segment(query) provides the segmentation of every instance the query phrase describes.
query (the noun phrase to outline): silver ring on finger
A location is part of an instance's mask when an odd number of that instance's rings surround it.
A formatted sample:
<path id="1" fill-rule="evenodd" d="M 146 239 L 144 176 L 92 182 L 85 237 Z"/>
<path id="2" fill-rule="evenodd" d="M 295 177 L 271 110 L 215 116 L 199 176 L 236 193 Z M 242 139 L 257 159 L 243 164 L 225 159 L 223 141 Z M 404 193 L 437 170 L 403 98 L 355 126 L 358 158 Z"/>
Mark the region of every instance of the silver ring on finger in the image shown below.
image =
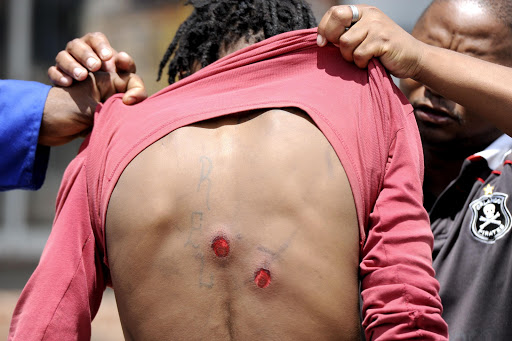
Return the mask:
<path id="1" fill-rule="evenodd" d="M 352 11 L 352 17 L 351 24 L 352 24 L 356 23 L 359 19 L 359 12 L 358 8 L 354 5 L 348 5 Z"/>

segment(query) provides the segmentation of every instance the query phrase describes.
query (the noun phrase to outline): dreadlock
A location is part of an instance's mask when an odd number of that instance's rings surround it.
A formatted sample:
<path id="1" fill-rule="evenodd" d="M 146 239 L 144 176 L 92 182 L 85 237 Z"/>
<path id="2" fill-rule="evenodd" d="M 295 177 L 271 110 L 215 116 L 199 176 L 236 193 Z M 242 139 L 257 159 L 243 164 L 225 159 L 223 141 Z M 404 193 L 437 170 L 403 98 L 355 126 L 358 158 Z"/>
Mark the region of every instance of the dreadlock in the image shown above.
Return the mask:
<path id="1" fill-rule="evenodd" d="M 170 61 L 168 71 L 168 83 L 173 84 L 178 74 L 182 78 L 191 74 L 194 64 L 204 67 L 219 59 L 219 53 L 222 49 L 226 49 L 243 39 L 248 43 L 255 43 L 276 35 L 290 31 L 315 27 L 316 21 L 308 4 L 303 0 L 190 0 L 185 3 L 194 6 L 194 10 L 190 17 L 180 26 L 173 40 L 169 46 L 159 66 L 158 77 L 159 81 L 166 64 Z"/>

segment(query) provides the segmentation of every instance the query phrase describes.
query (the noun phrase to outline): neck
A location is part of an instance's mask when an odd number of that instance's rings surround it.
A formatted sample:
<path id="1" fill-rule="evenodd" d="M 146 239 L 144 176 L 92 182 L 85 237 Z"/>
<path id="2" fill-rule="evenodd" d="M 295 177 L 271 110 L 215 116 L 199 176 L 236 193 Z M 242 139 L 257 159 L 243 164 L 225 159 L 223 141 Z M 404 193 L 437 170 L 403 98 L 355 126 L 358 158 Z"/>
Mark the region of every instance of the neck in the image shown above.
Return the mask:
<path id="1" fill-rule="evenodd" d="M 488 145 L 487 141 L 479 145 L 472 145 L 464 144 L 450 145 L 449 143 L 441 144 L 431 144 L 423 142 L 425 166 L 425 175 L 423 188 L 424 192 L 424 206 L 428 211 L 440 195 L 455 178 L 459 175 L 462 165 L 466 158 L 485 149 Z"/>
<path id="2" fill-rule="evenodd" d="M 424 188 L 425 207 L 428 211 L 435 201 L 446 188 L 459 174 L 463 163 L 466 158 L 485 149 L 494 141 L 504 133 L 496 129 L 481 134 L 442 142 L 436 141 L 430 141 L 428 137 L 422 136 L 422 143 L 424 151 L 425 165 L 425 176 L 423 190 Z"/>
<path id="3" fill-rule="evenodd" d="M 432 146 L 424 145 L 425 172 L 424 187 L 425 205 L 428 210 L 433 203 L 441 193 L 449 184 L 453 180 L 457 177 L 460 172 L 461 167 L 466 157 L 472 154 L 465 155 L 461 154 L 457 155 L 452 153 L 448 153 Z"/>

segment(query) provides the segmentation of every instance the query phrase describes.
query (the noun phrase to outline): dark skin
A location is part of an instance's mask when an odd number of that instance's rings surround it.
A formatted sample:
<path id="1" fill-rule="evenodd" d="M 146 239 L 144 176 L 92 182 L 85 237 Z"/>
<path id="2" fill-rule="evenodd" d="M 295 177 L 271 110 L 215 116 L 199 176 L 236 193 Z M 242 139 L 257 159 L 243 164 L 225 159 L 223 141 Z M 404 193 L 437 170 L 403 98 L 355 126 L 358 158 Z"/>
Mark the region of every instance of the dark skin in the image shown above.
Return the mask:
<path id="1" fill-rule="evenodd" d="M 306 114 L 294 109 L 274 109 L 232 115 L 202 122 L 176 130 L 144 150 L 125 169 L 110 198 L 106 222 L 107 249 L 111 275 L 125 338 L 133 340 L 359 340 L 360 330 L 358 293 L 359 237 L 354 201 L 346 174 L 330 144 Z M 217 256 L 211 244 L 219 235 L 229 241 L 229 254 L 225 257 Z M 271 282 L 266 281 L 262 268 L 270 272 Z"/>
<path id="2" fill-rule="evenodd" d="M 138 76 L 132 73 L 99 72 L 89 74 L 83 81 L 75 83 L 68 87 L 55 87 L 51 89 L 46 100 L 39 135 L 39 144 L 50 146 L 58 146 L 69 142 L 78 137 L 87 135 L 92 128 L 94 112 L 98 103 L 103 102 L 113 94 L 130 90 L 141 91 L 145 94 L 142 82 Z M 138 103 L 142 98 L 136 100 Z"/>
<path id="3" fill-rule="evenodd" d="M 436 198 L 457 175 L 465 158 L 484 149 L 503 133 L 488 120 L 477 113 L 445 98 L 431 88 L 409 79 L 402 81 L 401 87 L 415 109 L 415 113 L 424 148 L 426 169 L 424 187 L 425 197 Z M 469 2 L 435 2 L 413 29 L 413 36 L 422 42 L 468 55 L 490 62 L 508 65 L 510 61 L 506 54 L 512 47 L 511 32 L 504 24 L 496 19 L 493 14 Z M 431 206 L 427 201 L 425 206 Z"/>
<path id="4" fill-rule="evenodd" d="M 135 74 L 136 68 L 133 59 L 127 54 L 123 52 L 117 53 L 110 45 L 109 41 L 101 32 L 87 34 L 68 43 L 65 50 L 60 51 L 56 57 L 56 65 L 48 68 L 48 76 L 55 86 L 49 92 L 45 104 L 39 135 L 38 143 L 47 146 L 57 146 L 67 143 L 80 136 L 84 136 L 92 129 L 94 112 L 98 103 L 102 102 L 115 93 L 124 92 L 123 102 L 128 105 L 137 103 L 148 97 L 141 77 Z"/>

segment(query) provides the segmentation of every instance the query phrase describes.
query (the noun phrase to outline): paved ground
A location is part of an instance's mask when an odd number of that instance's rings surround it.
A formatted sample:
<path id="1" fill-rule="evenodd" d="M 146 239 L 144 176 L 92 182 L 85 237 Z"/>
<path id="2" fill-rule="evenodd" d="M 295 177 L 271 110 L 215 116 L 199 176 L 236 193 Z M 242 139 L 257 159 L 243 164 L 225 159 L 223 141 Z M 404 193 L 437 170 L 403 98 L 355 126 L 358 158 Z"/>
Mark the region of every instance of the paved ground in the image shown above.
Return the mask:
<path id="1" fill-rule="evenodd" d="M 108 289 L 103 296 L 102 304 L 97 315 L 92 324 L 92 336 L 91 341 L 120 341 L 124 340 L 118 314 L 114 295 L 112 290 Z M 19 290 L 0 290 L 0 340 L 6 340 L 7 338 L 9 326 L 14 308 L 21 291 Z"/>

